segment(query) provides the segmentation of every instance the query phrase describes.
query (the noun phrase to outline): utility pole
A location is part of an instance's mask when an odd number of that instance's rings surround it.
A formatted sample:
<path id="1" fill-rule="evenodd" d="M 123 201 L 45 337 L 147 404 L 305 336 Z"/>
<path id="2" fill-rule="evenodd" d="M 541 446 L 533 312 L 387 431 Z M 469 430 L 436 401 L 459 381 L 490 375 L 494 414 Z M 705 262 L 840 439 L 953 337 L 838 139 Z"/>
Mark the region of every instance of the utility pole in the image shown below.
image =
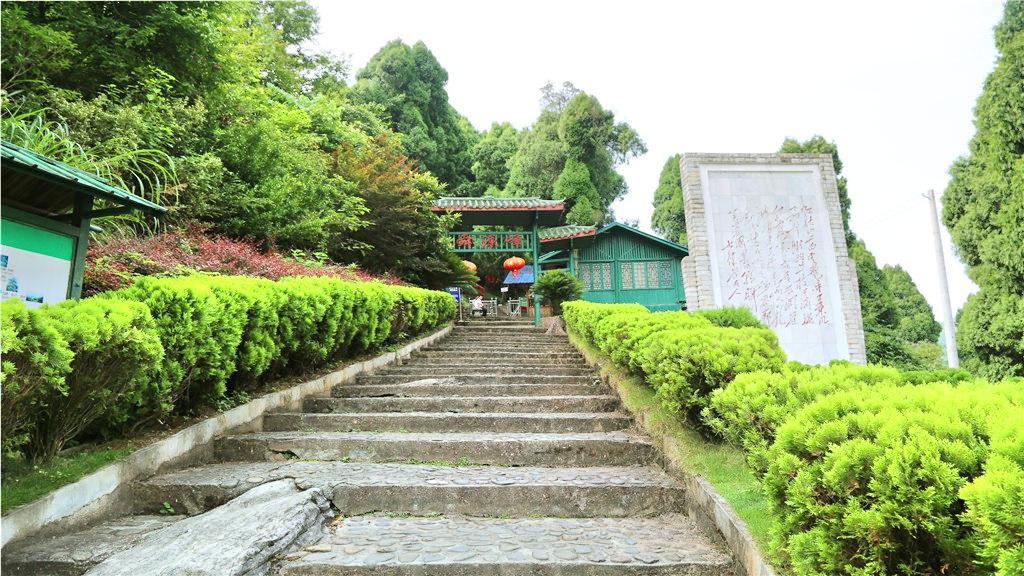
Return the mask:
<path id="1" fill-rule="evenodd" d="M 943 315 L 945 346 L 947 358 L 947 363 L 950 368 L 959 368 L 959 362 L 956 342 L 955 327 L 951 305 L 942 243 L 941 238 L 934 190 L 929 189 L 923 196 L 929 200 L 930 213 L 928 218 L 932 229 L 936 253 L 936 260 L 938 268 Z"/>

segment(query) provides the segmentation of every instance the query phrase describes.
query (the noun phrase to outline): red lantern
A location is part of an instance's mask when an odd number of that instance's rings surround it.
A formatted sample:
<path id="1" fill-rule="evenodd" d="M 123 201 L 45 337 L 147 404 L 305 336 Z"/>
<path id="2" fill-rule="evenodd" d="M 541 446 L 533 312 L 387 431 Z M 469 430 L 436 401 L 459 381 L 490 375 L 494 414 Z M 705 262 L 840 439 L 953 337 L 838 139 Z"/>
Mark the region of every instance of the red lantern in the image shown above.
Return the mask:
<path id="1" fill-rule="evenodd" d="M 477 270 L 477 266 L 472 262 L 467 260 L 463 260 L 462 262 L 465 267 L 471 271 L 471 272 L 476 273 Z"/>
<path id="2" fill-rule="evenodd" d="M 505 260 L 503 264 L 504 269 L 511 271 L 514 278 L 518 277 L 519 270 L 523 268 L 526 263 L 524 259 L 518 256 L 514 256 Z"/>

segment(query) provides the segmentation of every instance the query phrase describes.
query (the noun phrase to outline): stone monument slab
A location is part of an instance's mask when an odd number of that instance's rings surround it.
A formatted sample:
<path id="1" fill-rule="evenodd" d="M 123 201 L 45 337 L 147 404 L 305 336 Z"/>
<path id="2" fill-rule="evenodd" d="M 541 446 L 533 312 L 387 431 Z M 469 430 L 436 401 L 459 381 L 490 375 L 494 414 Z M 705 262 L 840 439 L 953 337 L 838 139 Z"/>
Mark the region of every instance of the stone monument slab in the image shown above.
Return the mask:
<path id="1" fill-rule="evenodd" d="M 789 359 L 811 364 L 823 364 L 835 359 L 864 363 L 866 359 L 855 264 L 848 256 L 833 165 L 830 155 L 804 154 L 683 154 L 681 168 L 689 254 L 682 263 L 689 309 L 746 306 L 775 331 Z"/>

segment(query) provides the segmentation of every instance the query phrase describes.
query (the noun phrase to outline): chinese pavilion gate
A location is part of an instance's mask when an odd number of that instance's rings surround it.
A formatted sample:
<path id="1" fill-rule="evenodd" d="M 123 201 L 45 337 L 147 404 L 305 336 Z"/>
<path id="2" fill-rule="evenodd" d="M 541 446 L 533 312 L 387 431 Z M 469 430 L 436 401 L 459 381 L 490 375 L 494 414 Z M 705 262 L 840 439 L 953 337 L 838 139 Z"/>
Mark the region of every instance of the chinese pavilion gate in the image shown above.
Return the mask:
<path id="1" fill-rule="evenodd" d="M 565 206 L 563 201 L 535 198 L 443 197 L 438 199 L 432 209 L 436 212 L 459 213 L 461 217 L 459 230 L 448 233 L 456 253 L 529 253 L 537 271 L 541 246 L 545 249 L 570 249 L 592 241 L 596 229 L 585 226 L 558 226 L 562 221 Z M 498 226 L 520 229 L 511 231 L 473 230 L 473 226 Z M 540 324 L 540 301 L 534 292 L 534 325 Z"/>

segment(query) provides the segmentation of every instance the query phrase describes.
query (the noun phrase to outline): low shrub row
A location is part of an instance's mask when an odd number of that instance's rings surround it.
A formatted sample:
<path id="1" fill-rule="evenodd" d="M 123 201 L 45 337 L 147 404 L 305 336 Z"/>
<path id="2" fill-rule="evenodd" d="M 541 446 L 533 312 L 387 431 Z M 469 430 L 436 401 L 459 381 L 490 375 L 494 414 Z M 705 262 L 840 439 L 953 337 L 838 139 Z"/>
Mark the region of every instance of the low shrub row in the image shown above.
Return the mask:
<path id="1" fill-rule="evenodd" d="M 618 365 L 643 375 L 665 405 L 674 411 L 686 413 L 699 423 L 697 417 L 707 403 L 710 392 L 723 386 L 742 372 L 757 370 L 780 370 L 786 360 L 774 333 L 761 325 L 749 312 L 733 309 L 694 314 L 683 312 L 650 312 L 640 305 L 630 304 L 611 305 L 574 301 L 563 305 L 566 328 L 602 350 Z"/>
<path id="2" fill-rule="evenodd" d="M 61 449 L 67 441 L 85 432 L 105 436 L 122 433 L 175 413 L 182 414 L 201 407 L 220 405 L 228 394 L 244 397 L 247 391 L 273 377 L 306 372 L 333 361 L 378 348 L 447 321 L 454 314 L 455 302 L 447 293 L 376 283 L 352 282 L 323 277 L 294 277 L 277 281 L 241 276 L 196 275 L 166 278 L 142 277 L 129 287 L 83 300 L 28 310 L 17 300 L 2 302 L 3 350 L 3 449 L 21 448 L 30 459 L 46 459 Z"/>
<path id="3" fill-rule="evenodd" d="M 800 409 L 780 425 L 768 454 L 763 484 L 776 505 L 779 521 L 777 547 L 798 574 L 888 575 L 893 574 L 989 574 L 995 568 L 1001 576 L 1020 575 L 1024 536 L 1020 529 L 1020 507 L 1011 508 L 1013 501 L 1021 503 L 1020 488 L 1023 438 L 1024 396 L 1020 383 L 993 384 L 978 381 L 956 385 L 941 382 L 917 385 L 875 385 L 828 394 Z M 1002 454 L 1015 450 L 993 451 L 993 432 L 1007 421 L 1015 422 L 1003 447 L 1016 442 L 1016 461 Z"/>
<path id="4" fill-rule="evenodd" d="M 732 311 L 696 314 L 601 310 L 598 304 L 576 302 L 565 305 L 568 330 L 604 351 L 614 363 L 643 376 L 667 405 L 680 409 L 703 432 L 739 446 L 773 502 L 778 519 L 773 551 L 799 575 L 930 575 L 947 574 L 1017 576 L 1024 574 L 1024 400 L 1024 378 L 994 384 L 973 378 L 963 370 L 906 371 L 880 366 L 859 366 L 844 362 L 814 367 L 785 362 L 773 338 L 742 313 Z"/>

